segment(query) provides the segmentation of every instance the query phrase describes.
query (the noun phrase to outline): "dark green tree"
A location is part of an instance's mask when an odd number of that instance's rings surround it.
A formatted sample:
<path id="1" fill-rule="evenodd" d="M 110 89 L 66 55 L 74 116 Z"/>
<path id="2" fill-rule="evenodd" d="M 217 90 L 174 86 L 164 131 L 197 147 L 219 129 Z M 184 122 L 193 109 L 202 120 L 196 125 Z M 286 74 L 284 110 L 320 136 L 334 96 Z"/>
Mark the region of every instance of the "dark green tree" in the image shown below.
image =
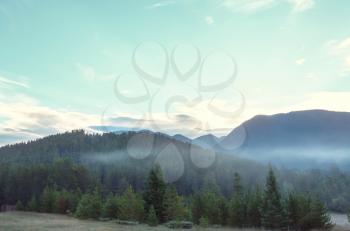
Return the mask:
<path id="1" fill-rule="evenodd" d="M 118 198 L 111 193 L 107 196 L 107 198 L 104 204 L 103 203 L 102 212 L 102 217 L 109 218 L 117 218 L 119 214 L 118 203 Z"/>
<path id="2" fill-rule="evenodd" d="M 131 186 L 129 186 L 125 191 L 122 196 L 118 198 L 118 202 L 117 204 L 119 213 L 118 214 L 118 218 L 124 220 L 138 221 L 141 222 L 143 221 L 145 216 L 144 209 L 144 202 L 139 194 L 136 194 Z"/>
<path id="3" fill-rule="evenodd" d="M 143 197 L 144 198 L 146 211 L 148 211 L 153 204 L 153 206 L 156 212 L 159 222 L 161 223 L 165 222 L 165 211 L 164 198 L 166 186 L 163 179 L 163 175 L 161 169 L 157 164 L 150 172 L 148 178 L 145 191 Z"/>
<path id="4" fill-rule="evenodd" d="M 90 194 L 84 194 L 78 204 L 75 214 L 77 218 L 84 219 L 92 218 L 96 219 L 100 216 L 102 204 L 100 195 L 96 189 L 94 192 Z"/>
<path id="5" fill-rule="evenodd" d="M 185 206 L 183 197 L 178 195 L 176 188 L 172 184 L 172 186 L 167 187 L 164 198 L 165 216 L 165 221 L 178 220 L 176 221 L 184 220 L 186 216 L 187 210 L 186 206 Z"/>
<path id="6" fill-rule="evenodd" d="M 323 203 L 318 200 L 312 200 L 311 205 L 310 212 L 300 220 L 300 229 L 302 230 L 321 229 L 330 230 L 334 225 L 331 221 L 330 215 L 328 213 Z"/>
<path id="7" fill-rule="evenodd" d="M 57 195 L 57 192 L 52 188 L 47 186 L 44 190 L 40 197 L 40 210 L 41 212 L 50 213 L 54 212 L 55 208 L 55 204 Z"/>
<path id="8" fill-rule="evenodd" d="M 200 222 L 200 218 L 203 217 L 204 213 L 204 207 L 202 199 L 200 195 L 200 194 L 197 193 L 197 194 L 193 196 L 191 205 L 192 221 L 196 224 L 198 225 Z"/>
<path id="9" fill-rule="evenodd" d="M 247 209 L 246 222 L 247 226 L 256 228 L 260 228 L 261 226 L 261 215 L 260 211 L 262 202 L 262 196 L 259 187 L 257 187 L 254 193 L 248 193 L 247 205 Z"/>
<path id="10" fill-rule="evenodd" d="M 266 229 L 270 229 L 274 230 L 283 228 L 285 226 L 286 220 L 284 212 L 281 201 L 281 197 L 276 180 L 274 173 L 270 166 L 266 180 L 265 191 L 264 193 L 261 214 L 261 220 L 262 226 Z"/>
<path id="11" fill-rule="evenodd" d="M 234 185 L 233 196 L 230 202 L 229 209 L 229 224 L 234 227 L 243 227 L 245 222 L 246 208 L 246 204 L 244 200 L 243 189 L 241 182 L 240 176 L 237 172 L 234 175 Z"/>

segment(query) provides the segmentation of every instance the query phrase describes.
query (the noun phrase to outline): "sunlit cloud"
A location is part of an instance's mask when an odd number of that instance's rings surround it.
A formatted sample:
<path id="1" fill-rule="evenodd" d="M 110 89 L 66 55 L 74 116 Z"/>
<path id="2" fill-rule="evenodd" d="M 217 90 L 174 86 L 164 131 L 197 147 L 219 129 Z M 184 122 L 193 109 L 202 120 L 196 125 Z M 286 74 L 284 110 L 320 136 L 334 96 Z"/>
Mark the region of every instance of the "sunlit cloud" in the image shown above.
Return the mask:
<path id="1" fill-rule="evenodd" d="M 289 0 L 289 2 L 292 6 L 293 7 L 293 11 L 298 12 L 302 12 L 312 8 L 313 7 L 315 3 L 314 0 Z"/>
<path id="2" fill-rule="evenodd" d="M 326 47 L 331 55 L 337 57 L 339 57 L 342 61 L 342 65 L 343 69 L 342 72 L 349 72 L 350 70 L 350 37 L 349 37 L 342 40 L 333 40 L 329 41 L 326 43 Z"/>
<path id="3" fill-rule="evenodd" d="M 298 65 L 304 65 L 306 60 L 305 58 L 299 58 L 301 59 L 298 59 L 294 62 Z"/>
<path id="4" fill-rule="evenodd" d="M 205 20 L 208 25 L 210 25 L 214 24 L 214 20 L 212 16 L 207 16 L 206 15 Z"/>
<path id="5" fill-rule="evenodd" d="M 0 85 L 3 84 L 15 86 L 19 87 L 28 88 L 29 88 L 29 85 L 25 83 L 13 80 L 10 79 L 2 76 L 0 76 Z"/>
<path id="6" fill-rule="evenodd" d="M 168 1 L 161 1 L 148 6 L 147 8 L 149 9 L 153 9 L 163 7 L 177 3 L 174 1 L 170 1 L 170 0 Z"/>
<path id="7" fill-rule="evenodd" d="M 276 2 L 275 0 L 225 0 L 222 2 L 222 6 L 223 6 L 234 11 L 238 11 L 242 12 L 249 13 L 255 12 L 260 10 L 269 8 L 273 6 Z"/>

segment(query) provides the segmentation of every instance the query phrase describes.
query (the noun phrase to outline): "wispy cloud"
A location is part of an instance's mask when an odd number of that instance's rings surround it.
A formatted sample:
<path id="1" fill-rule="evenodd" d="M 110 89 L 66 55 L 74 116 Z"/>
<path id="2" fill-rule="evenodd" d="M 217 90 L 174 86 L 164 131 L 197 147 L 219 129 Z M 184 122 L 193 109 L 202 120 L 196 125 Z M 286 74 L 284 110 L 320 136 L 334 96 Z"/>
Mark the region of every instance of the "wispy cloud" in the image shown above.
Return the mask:
<path id="1" fill-rule="evenodd" d="M 222 3 L 223 6 L 228 8 L 234 11 L 236 11 L 248 13 L 256 12 L 257 11 L 268 8 L 275 4 L 277 2 L 274 0 L 224 0 Z"/>
<path id="2" fill-rule="evenodd" d="M 157 2 L 153 4 L 146 7 L 146 8 L 151 9 L 153 9 L 163 7 L 177 3 L 174 1 L 170 1 L 170 0 L 168 1 L 163 1 Z"/>
<path id="3" fill-rule="evenodd" d="M 349 37 L 342 40 L 332 40 L 327 42 L 326 44 L 326 48 L 327 48 L 330 55 L 338 57 L 342 60 L 342 68 L 343 68 L 342 72 L 350 72 L 350 37 Z"/>
<path id="4" fill-rule="evenodd" d="M 238 12 L 249 13 L 253 13 L 259 11 L 268 9 L 281 3 L 285 3 L 289 4 L 292 8 L 294 12 L 301 12 L 312 8 L 315 4 L 314 0 L 286 0 L 282 1 L 276 0 L 223 0 L 221 4 L 225 7 L 233 11 Z"/>
<path id="5" fill-rule="evenodd" d="M 301 12 L 312 8 L 313 7 L 315 3 L 314 0 L 289 0 L 289 2 L 292 6 L 293 7 L 293 11 L 297 12 Z"/>
<path id="6" fill-rule="evenodd" d="M 25 83 L 13 80 L 10 79 L 2 76 L 0 76 L 0 84 L 3 84 L 15 86 L 26 88 L 29 88 L 29 85 Z"/>
<path id="7" fill-rule="evenodd" d="M 64 109 L 55 109 L 38 104 L 30 97 L 26 96 L 23 100 L 18 100 L 18 99 L 10 101 L 0 101 L 0 109 L 1 107 L 0 117 L 3 118 L 0 127 L 0 137 L 8 137 L 4 140 L 0 140 L 0 145 L 16 142 L 39 138 L 47 135 L 76 129 L 85 128 L 92 124 L 98 123 L 100 116 L 92 115 L 71 111 Z"/>

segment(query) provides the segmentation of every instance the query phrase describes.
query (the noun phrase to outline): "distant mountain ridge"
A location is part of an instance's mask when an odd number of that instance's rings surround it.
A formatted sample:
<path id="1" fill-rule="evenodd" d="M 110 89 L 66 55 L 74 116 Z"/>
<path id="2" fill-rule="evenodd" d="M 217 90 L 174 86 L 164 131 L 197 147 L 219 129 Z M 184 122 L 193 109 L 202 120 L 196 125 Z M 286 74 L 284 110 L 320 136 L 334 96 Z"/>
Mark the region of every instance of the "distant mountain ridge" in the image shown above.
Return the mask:
<path id="1" fill-rule="evenodd" d="M 226 152 L 237 154 L 244 157 L 256 160 L 262 160 L 266 162 L 277 163 L 281 163 L 286 166 L 291 166 L 298 167 L 302 166 L 311 167 L 333 163 L 345 166 L 350 169 L 350 112 L 337 112 L 321 110 L 307 110 L 273 115 L 269 116 L 261 115 L 256 116 L 237 127 L 221 141 L 221 147 L 226 148 Z M 240 145 L 235 144 L 240 138 L 242 141 Z"/>
<path id="2" fill-rule="evenodd" d="M 25 153 L 28 148 L 32 151 L 36 148 L 38 154 L 48 152 L 63 156 L 67 153 L 96 152 L 106 152 L 116 150 L 124 150 L 121 156 L 125 156 L 125 151 L 128 147 L 127 143 L 131 136 L 142 137 L 138 141 L 133 143 L 140 152 L 146 148 L 142 146 L 142 138 L 155 140 L 152 152 L 157 153 L 168 144 L 172 143 L 179 147 L 188 159 L 192 144 L 206 150 L 212 150 L 219 154 L 228 154 L 256 161 L 277 164 L 294 168 L 310 168 L 330 165 L 335 163 L 350 170 L 350 112 L 337 112 L 321 110 L 308 110 L 306 111 L 297 111 L 272 115 L 258 115 L 246 121 L 225 136 L 219 138 L 212 134 L 208 134 L 192 139 L 180 134 L 171 136 L 163 133 L 146 130 L 136 129 L 129 131 L 125 128 L 115 127 L 95 126 L 90 128 L 97 131 L 101 131 L 99 136 L 73 133 L 65 136 L 56 135 L 23 144 L 12 145 L 0 148 L 0 158 L 4 161 L 19 157 L 20 153 Z M 42 142 L 50 139 L 54 141 L 51 146 L 47 146 L 50 142 Z M 80 146 L 70 143 L 74 142 L 85 144 Z M 70 136 L 75 140 L 65 139 Z"/>
<path id="3" fill-rule="evenodd" d="M 306 111 L 299 111 L 281 114 L 277 114 L 270 116 L 258 115 L 247 121 L 242 124 L 246 132 L 246 139 L 243 146 L 249 147 L 256 146 L 258 147 L 276 145 L 277 146 L 308 146 L 319 145 L 333 147 L 350 147 L 350 113 L 346 112 L 334 112 L 322 110 L 310 110 Z M 227 138 L 236 135 L 237 130 L 235 129 L 225 137 Z"/>

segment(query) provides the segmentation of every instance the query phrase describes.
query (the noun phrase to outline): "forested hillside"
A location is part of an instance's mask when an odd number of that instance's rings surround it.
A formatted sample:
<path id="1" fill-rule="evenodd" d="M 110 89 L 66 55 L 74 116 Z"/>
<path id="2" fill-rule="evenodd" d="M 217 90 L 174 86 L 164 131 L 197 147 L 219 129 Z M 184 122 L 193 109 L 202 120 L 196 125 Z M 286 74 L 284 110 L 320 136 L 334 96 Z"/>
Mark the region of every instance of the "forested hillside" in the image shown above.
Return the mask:
<path id="1" fill-rule="evenodd" d="M 87 134 L 83 131 L 74 131 L 48 137 L 27 143 L 13 145 L 0 148 L 0 195 L 1 203 L 12 204 L 20 199 L 24 203 L 29 201 L 32 194 L 38 195 L 44 191 L 45 187 L 54 187 L 58 190 L 64 189 L 69 190 L 92 191 L 97 185 L 106 196 L 109 192 L 118 193 L 125 191 L 129 184 L 138 192 L 144 191 L 147 174 L 156 163 L 160 164 L 166 179 L 174 179 L 171 174 L 177 174 L 177 168 L 183 168 L 182 174 L 176 180 L 166 183 L 173 183 L 180 195 L 191 195 L 199 191 L 209 182 L 217 185 L 222 197 L 229 198 L 233 192 L 233 177 L 235 172 L 239 173 L 244 187 L 252 190 L 257 186 L 263 186 L 268 167 L 253 161 L 240 158 L 230 155 L 215 153 L 215 158 L 213 163 L 207 167 L 202 167 L 195 162 L 191 155 L 193 146 L 189 143 L 185 143 L 160 133 L 140 132 L 130 132 L 119 134 L 110 133 L 99 135 Z M 336 211 L 347 211 L 349 207 L 350 176 L 335 167 L 327 170 L 294 170 L 279 168 L 275 168 L 277 179 L 281 187 L 281 192 L 284 196 L 291 192 L 300 192 L 305 193 L 324 202 L 329 209 Z M 152 149 L 145 148 L 145 143 L 132 143 L 132 148 L 129 141 L 136 135 L 141 136 L 142 140 L 152 140 Z M 149 155 L 139 158 L 130 154 L 130 149 L 139 152 L 150 150 Z M 165 154 L 171 164 L 158 163 L 156 158 Z M 179 154 L 184 166 L 177 166 L 177 159 L 172 160 L 171 156 Z M 197 152 L 205 158 L 208 154 L 208 150 L 196 148 Z M 165 149 L 169 144 L 173 144 L 179 152 L 171 152 L 175 150 Z"/>

